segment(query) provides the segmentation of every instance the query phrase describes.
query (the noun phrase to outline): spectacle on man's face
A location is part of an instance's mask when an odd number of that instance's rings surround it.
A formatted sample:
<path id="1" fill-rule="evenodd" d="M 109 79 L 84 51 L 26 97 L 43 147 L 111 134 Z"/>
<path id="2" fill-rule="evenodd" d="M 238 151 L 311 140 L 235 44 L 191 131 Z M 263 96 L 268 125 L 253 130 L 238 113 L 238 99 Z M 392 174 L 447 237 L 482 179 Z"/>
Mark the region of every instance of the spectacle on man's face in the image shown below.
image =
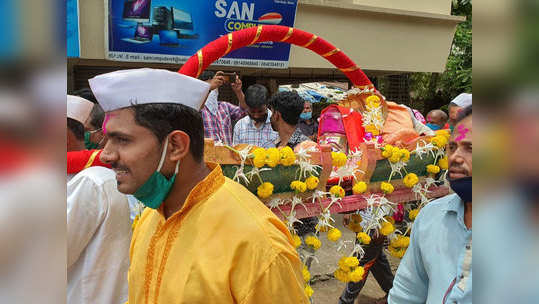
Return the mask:
<path id="1" fill-rule="evenodd" d="M 133 194 L 140 186 L 144 184 L 155 171 L 158 165 L 163 147 L 159 142 L 157 138 L 149 129 L 136 124 L 133 109 L 128 108 L 114 111 L 107 113 L 103 127 L 103 129 L 107 142 L 103 149 L 101 156 L 102 161 L 111 165 L 116 174 L 117 183 L 119 191 L 126 194 Z"/>

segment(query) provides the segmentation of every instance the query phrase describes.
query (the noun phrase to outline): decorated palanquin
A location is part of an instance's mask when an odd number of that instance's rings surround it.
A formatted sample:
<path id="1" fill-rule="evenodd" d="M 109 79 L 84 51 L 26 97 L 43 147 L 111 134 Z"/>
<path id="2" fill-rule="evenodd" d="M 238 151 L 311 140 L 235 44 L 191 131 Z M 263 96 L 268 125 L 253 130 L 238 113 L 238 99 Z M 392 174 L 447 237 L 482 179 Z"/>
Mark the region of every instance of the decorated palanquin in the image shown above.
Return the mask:
<path id="1" fill-rule="evenodd" d="M 434 136 L 420 136 L 414 129 L 413 123 L 406 108 L 386 100 L 357 65 L 339 49 L 320 37 L 298 29 L 274 25 L 265 25 L 234 32 L 213 41 L 200 50 L 183 65 L 179 72 L 196 78 L 214 61 L 234 50 L 261 42 L 269 41 L 290 43 L 310 50 L 325 58 L 346 75 L 354 85 L 338 102 L 322 111 L 318 136 L 318 143 L 306 142 L 297 146 L 294 151 L 288 147 L 280 149 L 274 148 L 266 149 L 245 145 L 233 147 L 215 145 L 210 139 L 205 142 L 205 160 L 220 163 L 225 175 L 242 184 L 261 199 L 268 207 L 286 223 L 291 232 L 297 248 L 311 247 L 315 250 L 320 249 L 323 232 L 329 241 L 338 242 L 340 251 L 345 250 L 334 276 L 344 282 L 361 280 L 365 274 L 356 257 L 362 258 L 363 252 L 362 246 L 369 244 L 372 235 L 384 235 L 389 239 L 388 252 L 397 257 L 402 257 L 406 250 L 413 221 L 422 207 L 434 198 L 446 195 L 449 191 L 446 180 L 448 162 L 444 151 L 450 135 L 447 131 L 440 131 Z M 352 213 L 348 228 L 356 232 L 356 240 L 343 240 L 332 216 L 336 213 Z M 294 223 L 308 217 L 318 217 L 317 234 L 301 238 L 295 234 Z M 304 267 L 304 276 L 306 283 L 310 280 L 310 273 Z M 303 261 L 308 257 L 309 253 L 299 251 Z M 306 292 L 311 297 L 312 289 L 307 285 Z"/>

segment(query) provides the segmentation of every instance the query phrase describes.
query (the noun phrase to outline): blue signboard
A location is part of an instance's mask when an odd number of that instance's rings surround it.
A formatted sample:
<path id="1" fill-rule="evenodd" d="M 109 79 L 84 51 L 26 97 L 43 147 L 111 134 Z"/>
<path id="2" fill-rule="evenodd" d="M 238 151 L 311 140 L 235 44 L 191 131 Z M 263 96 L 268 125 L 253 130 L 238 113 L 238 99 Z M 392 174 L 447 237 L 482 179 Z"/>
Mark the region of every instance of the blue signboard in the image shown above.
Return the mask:
<path id="1" fill-rule="evenodd" d="M 67 53 L 67 57 L 80 57 L 80 49 L 79 26 L 78 1 L 79 0 L 67 0 L 66 7 L 66 31 Z"/>
<path id="2" fill-rule="evenodd" d="M 107 59 L 120 61 L 155 62 L 181 64 L 208 43 L 233 31 L 260 25 L 276 24 L 293 27 L 298 0 L 134 0 L 108 0 L 108 33 L 106 50 Z M 222 65 L 271 68 L 287 68 L 291 46 L 285 43 L 271 42 L 263 42 L 258 44 L 236 50 L 219 59 L 215 64 Z"/>

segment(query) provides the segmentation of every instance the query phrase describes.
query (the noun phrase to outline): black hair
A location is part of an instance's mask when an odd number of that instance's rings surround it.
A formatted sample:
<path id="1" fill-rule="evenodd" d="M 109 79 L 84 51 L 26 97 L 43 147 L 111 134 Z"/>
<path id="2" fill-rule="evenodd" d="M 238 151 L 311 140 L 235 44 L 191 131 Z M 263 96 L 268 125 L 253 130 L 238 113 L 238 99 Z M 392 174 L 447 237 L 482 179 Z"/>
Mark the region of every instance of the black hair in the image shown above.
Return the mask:
<path id="1" fill-rule="evenodd" d="M 300 97 L 298 93 L 294 92 L 287 91 L 283 91 L 273 95 L 269 102 L 269 106 L 275 111 L 279 112 L 285 122 L 291 125 L 297 125 L 300 115 L 303 111 L 304 107 L 304 100 Z"/>
<path id="2" fill-rule="evenodd" d="M 67 127 L 74 135 L 77 139 L 83 141 L 84 139 L 84 125 L 80 122 L 74 119 L 68 117 L 67 120 Z"/>
<path id="3" fill-rule="evenodd" d="M 200 80 L 205 81 L 206 81 L 213 78 L 214 77 L 216 73 L 212 71 L 204 71 L 199 77 Z"/>
<path id="4" fill-rule="evenodd" d="M 94 107 L 92 109 L 89 119 L 89 123 L 94 127 L 97 129 L 101 128 L 103 123 L 105 114 L 103 110 L 99 104 L 98 103 L 91 89 L 87 88 L 83 88 L 74 92 L 74 95 L 81 97 L 94 103 Z"/>
<path id="5" fill-rule="evenodd" d="M 466 107 L 459 112 L 456 120 L 455 125 L 457 124 L 469 116 L 473 115 L 472 114 L 472 105 Z"/>
<path id="6" fill-rule="evenodd" d="M 266 87 L 260 84 L 256 84 L 249 86 L 246 91 L 245 97 L 245 101 L 248 107 L 254 109 L 259 108 L 262 106 L 267 105 L 268 100 L 268 91 Z"/>
<path id="7" fill-rule="evenodd" d="M 204 131 L 202 118 L 199 112 L 192 108 L 181 104 L 161 103 L 149 104 L 133 105 L 136 123 L 150 130 L 158 138 L 159 142 L 163 142 L 168 134 L 176 129 L 184 132 L 190 137 L 190 151 L 196 161 L 201 163 L 204 153 Z"/>
<path id="8" fill-rule="evenodd" d="M 97 129 L 103 128 L 102 127 L 104 120 L 105 114 L 103 110 L 100 105 L 96 103 L 92 109 L 91 113 L 90 114 L 89 123 L 94 127 Z"/>
<path id="9" fill-rule="evenodd" d="M 81 97 L 90 101 L 96 104 L 97 104 L 97 100 L 94 95 L 90 88 L 83 88 L 74 92 L 74 95 Z"/>

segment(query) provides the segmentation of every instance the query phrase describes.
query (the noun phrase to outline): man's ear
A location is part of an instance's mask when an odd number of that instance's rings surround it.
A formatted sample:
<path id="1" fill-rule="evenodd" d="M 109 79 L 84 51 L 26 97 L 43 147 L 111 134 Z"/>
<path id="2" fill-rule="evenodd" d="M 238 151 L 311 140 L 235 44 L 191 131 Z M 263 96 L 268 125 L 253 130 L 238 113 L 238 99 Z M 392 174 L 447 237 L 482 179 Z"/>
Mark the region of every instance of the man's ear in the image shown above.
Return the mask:
<path id="1" fill-rule="evenodd" d="M 182 159 L 189 153 L 190 147 L 190 138 L 188 134 L 182 131 L 176 130 L 169 135 L 169 140 L 171 149 L 169 153 L 169 157 L 171 161 L 176 162 Z"/>

